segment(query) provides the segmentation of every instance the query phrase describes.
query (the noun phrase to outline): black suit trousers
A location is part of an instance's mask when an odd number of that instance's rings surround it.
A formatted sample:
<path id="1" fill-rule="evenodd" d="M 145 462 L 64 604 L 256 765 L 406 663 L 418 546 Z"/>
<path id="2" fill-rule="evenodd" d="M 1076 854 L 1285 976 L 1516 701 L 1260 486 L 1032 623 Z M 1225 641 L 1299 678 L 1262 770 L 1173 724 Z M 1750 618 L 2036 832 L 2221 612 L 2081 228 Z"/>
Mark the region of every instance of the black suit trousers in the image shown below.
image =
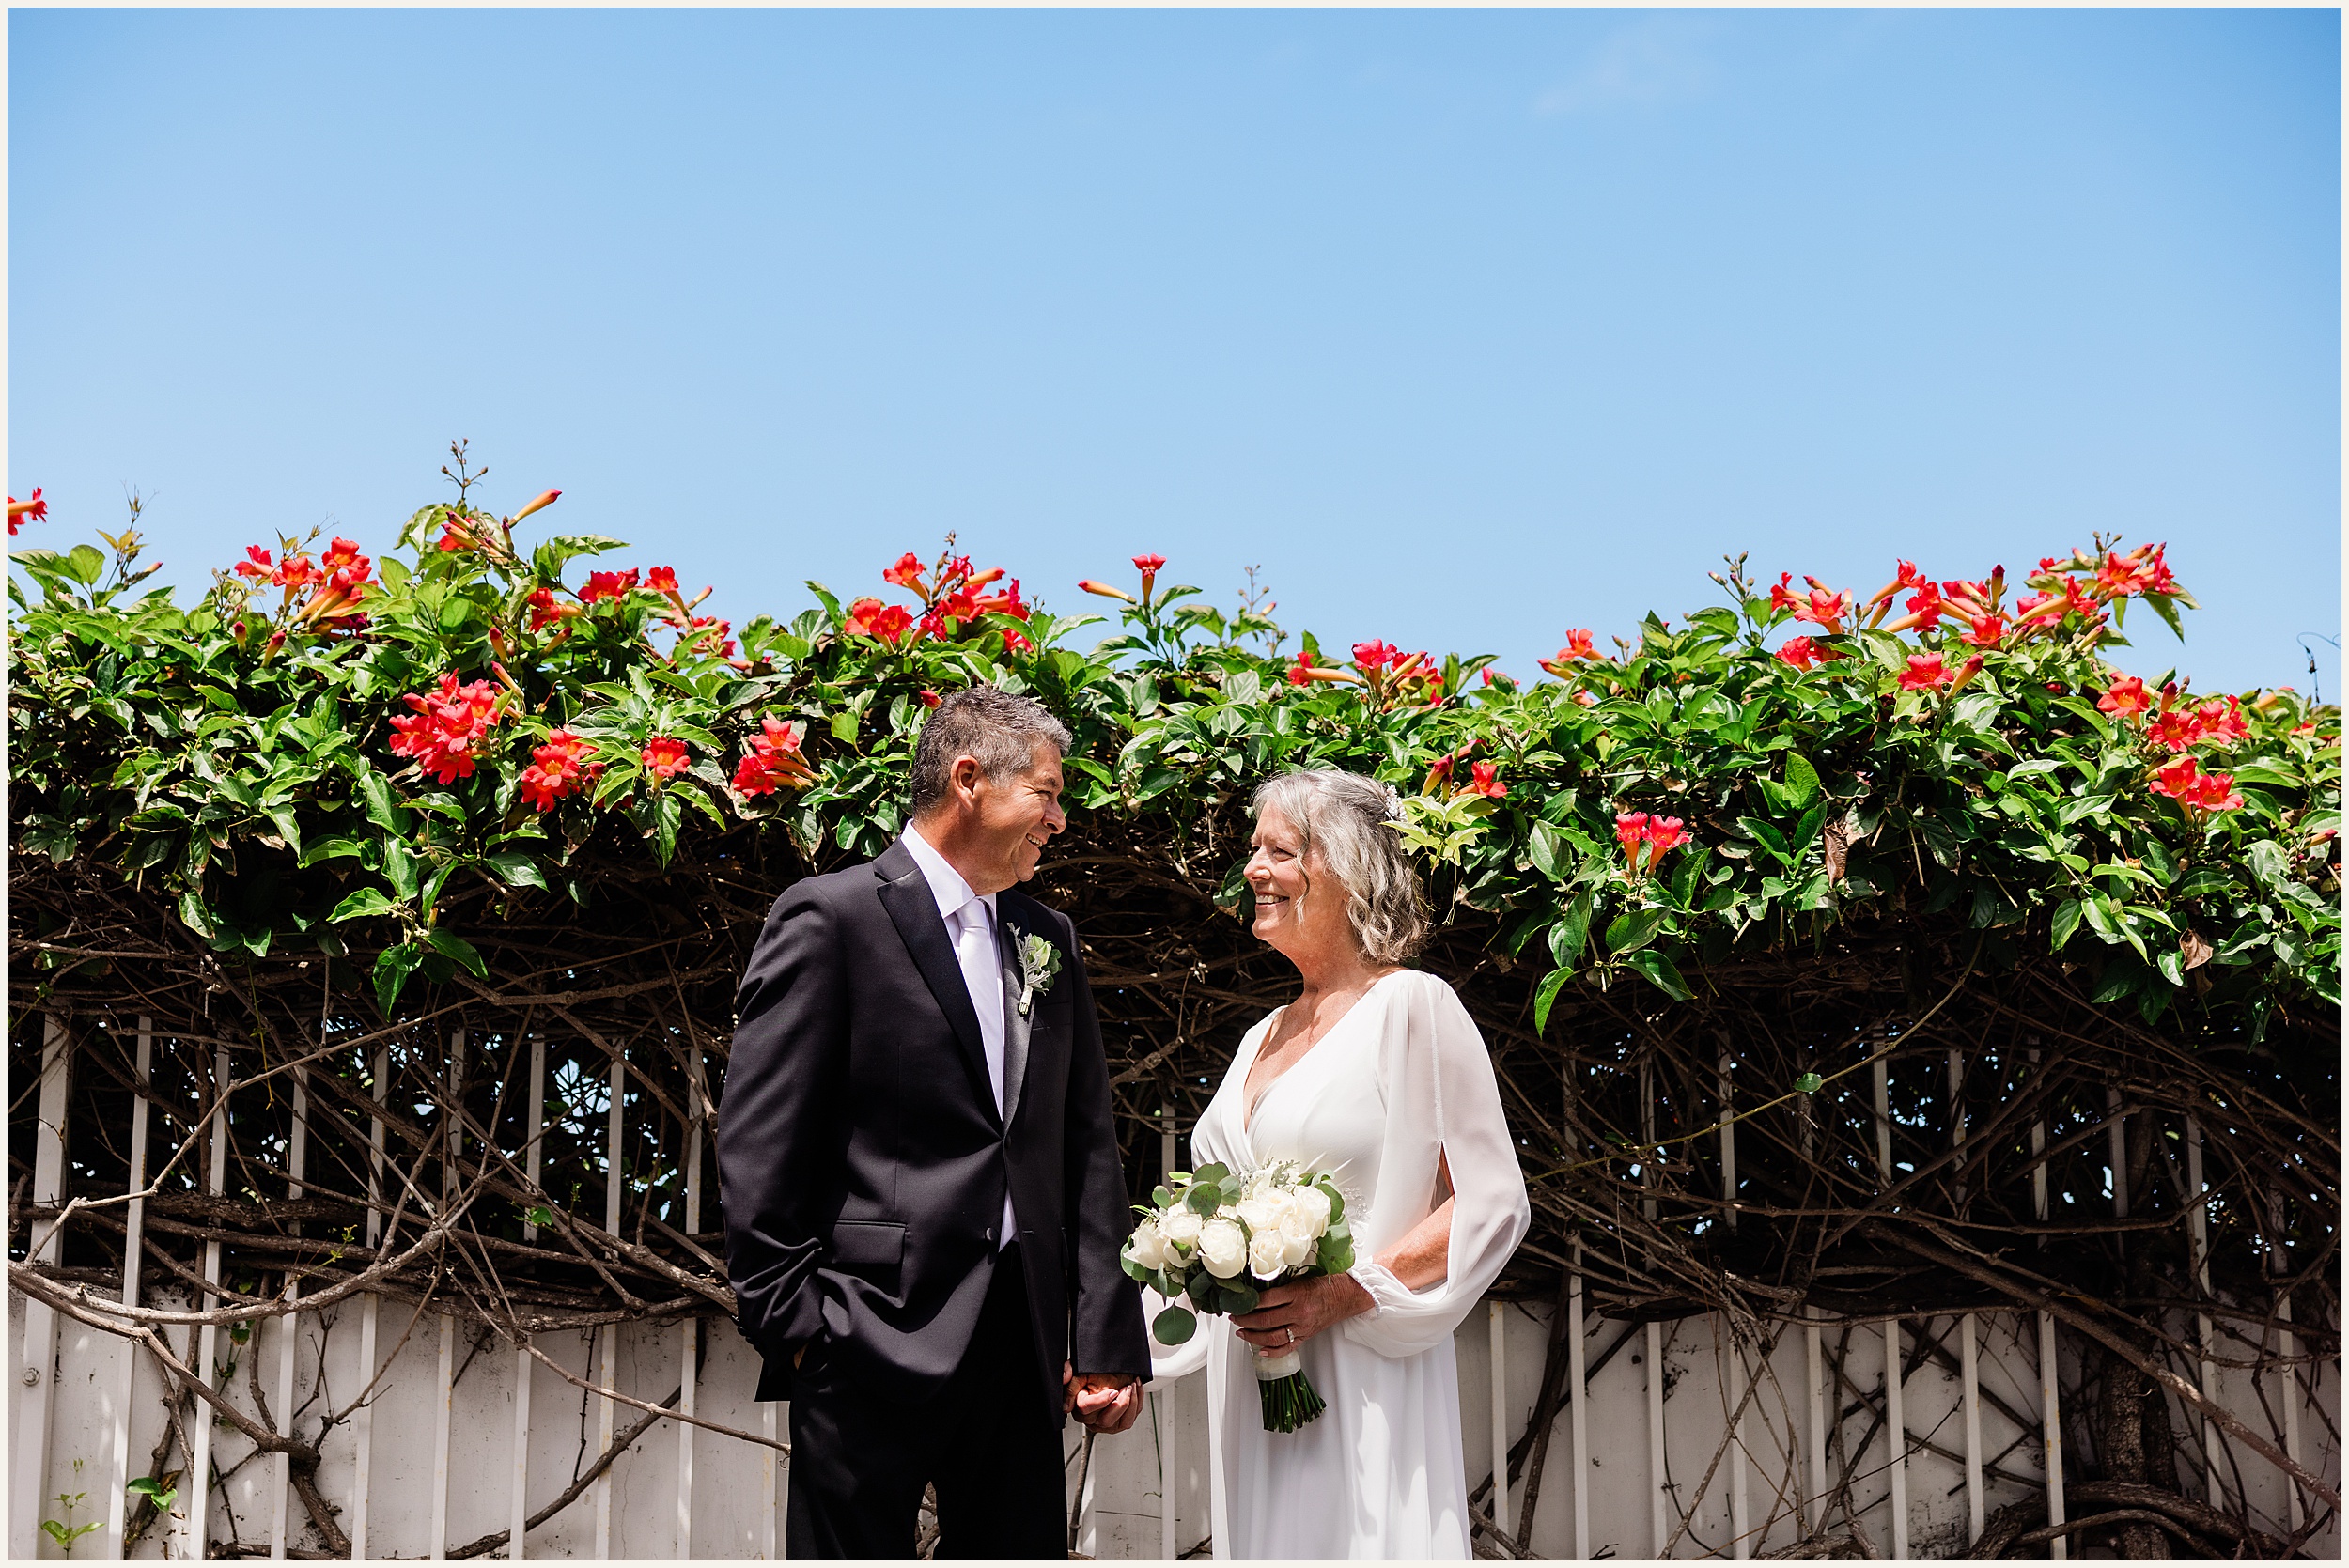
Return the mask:
<path id="1" fill-rule="evenodd" d="M 1060 1434 L 1034 1398 L 1040 1374 L 1019 1249 L 999 1252 L 976 1328 L 957 1370 L 935 1395 L 910 1405 L 877 1396 L 840 1367 L 822 1340 L 813 1343 L 793 1382 L 786 1551 L 791 1559 L 913 1559 L 919 1509 L 926 1484 L 936 1486 L 941 1559 L 1066 1559 L 1066 1524 Z"/>

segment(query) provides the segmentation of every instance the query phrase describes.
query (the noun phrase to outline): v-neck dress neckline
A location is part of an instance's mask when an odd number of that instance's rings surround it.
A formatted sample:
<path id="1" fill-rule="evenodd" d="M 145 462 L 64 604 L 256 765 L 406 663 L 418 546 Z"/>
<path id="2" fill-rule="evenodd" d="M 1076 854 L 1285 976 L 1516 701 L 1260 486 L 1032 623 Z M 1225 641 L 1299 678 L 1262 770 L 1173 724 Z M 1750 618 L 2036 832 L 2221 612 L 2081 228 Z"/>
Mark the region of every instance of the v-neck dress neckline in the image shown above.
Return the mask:
<path id="1" fill-rule="evenodd" d="M 1284 1004 L 1269 1017 L 1252 1050 L 1241 1079 L 1241 1114 L 1239 1130 L 1244 1140 L 1253 1131 L 1262 1104 L 1281 1083 L 1296 1074 L 1367 1005 L 1381 986 L 1406 970 L 1395 969 L 1373 981 L 1354 1003 L 1294 1061 L 1259 1090 L 1252 1099 L 1248 1094 L 1246 1079 L 1261 1057 L 1266 1044 L 1291 1004 Z"/>

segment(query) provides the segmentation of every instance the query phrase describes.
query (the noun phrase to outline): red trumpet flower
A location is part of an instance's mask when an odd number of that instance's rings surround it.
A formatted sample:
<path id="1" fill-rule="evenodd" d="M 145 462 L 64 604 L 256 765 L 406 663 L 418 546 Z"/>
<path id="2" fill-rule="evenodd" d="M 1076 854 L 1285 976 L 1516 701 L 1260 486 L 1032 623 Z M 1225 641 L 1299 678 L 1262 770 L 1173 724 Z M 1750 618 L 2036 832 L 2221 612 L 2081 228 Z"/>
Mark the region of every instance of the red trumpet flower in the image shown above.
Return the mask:
<path id="1" fill-rule="evenodd" d="M 2099 710 L 2115 717 L 2124 719 L 2148 712 L 2154 705 L 2141 678 L 2116 675 L 2107 691 L 2097 702 Z"/>
<path id="2" fill-rule="evenodd" d="M 1842 657 L 1807 635 L 1789 638 L 1776 652 L 1776 658 L 1797 671 L 1808 671 L 1819 663 Z"/>
<path id="3" fill-rule="evenodd" d="M 2244 802 L 2242 796 L 2232 790 L 2233 775 L 2223 773 L 2201 774 L 2196 758 L 2186 755 L 2158 771 L 2150 785 L 2153 792 L 2172 798 L 2196 819 L 2210 813 L 2239 808 Z"/>
<path id="4" fill-rule="evenodd" d="M 1940 652 L 1914 654 L 1908 657 L 1906 670 L 1899 676 L 1898 685 L 1903 691 L 1936 691 L 1955 680 L 1957 672 L 1947 666 Z"/>
<path id="5" fill-rule="evenodd" d="M 523 770 L 519 781 L 521 797 L 539 812 L 549 811 L 559 799 L 576 793 L 601 769 L 601 764 L 591 762 L 597 752 L 593 742 L 565 727 L 552 731 L 544 743 L 533 749 L 531 765 Z"/>
<path id="6" fill-rule="evenodd" d="M 685 770 L 691 765 L 691 753 L 684 742 L 668 737 L 655 737 L 647 741 L 641 753 L 641 760 L 646 769 L 657 779 L 667 780 Z"/>
<path id="7" fill-rule="evenodd" d="M 848 633 L 875 638 L 885 643 L 899 643 L 914 623 L 911 613 L 901 606 L 888 605 L 874 598 L 863 598 L 852 602 L 848 609 L 844 629 Z"/>
<path id="8" fill-rule="evenodd" d="M 394 754 L 414 758 L 422 771 L 431 774 L 444 785 L 473 775 L 478 756 L 486 750 L 490 730 L 504 718 L 504 693 L 496 683 L 485 680 L 460 684 L 455 673 L 444 673 L 434 691 L 402 697 L 414 712 L 388 720 L 394 735 L 389 747 Z"/>
<path id="9" fill-rule="evenodd" d="M 1462 793 L 1477 795 L 1496 800 L 1505 798 L 1507 787 L 1497 780 L 1498 765 L 1479 762 L 1470 764 L 1471 782 L 1462 789 Z"/>
<path id="10" fill-rule="evenodd" d="M 624 572 L 591 571 L 587 583 L 578 593 L 577 597 L 582 605 L 589 605 L 607 599 L 617 601 L 639 586 L 640 577 L 637 569 L 631 568 Z"/>
<path id="11" fill-rule="evenodd" d="M 770 793 L 780 786 L 803 787 L 815 783 L 815 773 L 800 751 L 805 729 L 800 722 L 785 722 L 768 715 L 761 720 L 761 733 L 747 737 L 748 751 L 738 765 L 732 786 L 746 797 Z"/>
<path id="12" fill-rule="evenodd" d="M 15 536 L 24 521 L 45 520 L 49 505 L 43 497 L 41 487 L 36 487 L 27 500 L 21 502 L 11 496 L 7 498 L 8 509 L 8 531 L 10 536 Z"/>

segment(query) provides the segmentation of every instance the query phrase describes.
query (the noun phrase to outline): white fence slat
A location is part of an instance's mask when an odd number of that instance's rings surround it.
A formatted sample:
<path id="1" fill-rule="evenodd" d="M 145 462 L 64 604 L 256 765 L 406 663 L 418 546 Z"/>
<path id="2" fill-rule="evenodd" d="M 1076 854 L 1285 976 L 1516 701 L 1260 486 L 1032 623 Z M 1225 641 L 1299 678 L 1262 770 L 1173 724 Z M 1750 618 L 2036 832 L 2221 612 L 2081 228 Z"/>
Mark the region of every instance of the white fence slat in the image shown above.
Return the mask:
<path id="1" fill-rule="evenodd" d="M 198 1401 L 188 1419 L 192 1428 L 189 1471 L 179 1489 L 187 1503 L 183 1554 L 200 1559 L 207 1555 L 213 1419 L 210 1406 Z M 211 1117 L 212 1130 L 206 1191 L 216 1198 L 224 1193 L 228 1145 L 228 1105 L 232 1085 L 228 1047 L 221 1045 L 216 1053 Z M 194 1371 L 209 1384 L 213 1379 L 218 1327 L 208 1323 L 198 1331 Z M 207 1286 L 218 1283 L 221 1263 L 221 1243 L 212 1240 L 204 1247 L 202 1275 Z M 217 1308 L 218 1298 L 209 1288 L 199 1296 L 204 1312 Z"/>
<path id="2" fill-rule="evenodd" d="M 623 1130 L 622 1109 L 626 1072 L 623 1057 L 615 1055 L 610 1065 L 608 1120 L 607 1187 L 604 1229 L 614 1235 L 619 1233 L 623 1175 Z M 613 1470 L 608 1468 L 596 1483 L 597 1559 L 608 1560 L 612 1557 Z M 599 1382 L 605 1388 L 617 1389 L 617 1326 L 607 1326 L 602 1335 Z M 609 1398 L 598 1397 L 598 1453 L 608 1452 L 615 1436 L 616 1404 Z"/>
<path id="3" fill-rule="evenodd" d="M 1803 1519 L 1807 1530 L 1823 1530 L 1828 1505 L 1827 1454 L 1827 1424 L 1823 1407 L 1822 1388 L 1825 1369 L 1820 1324 L 1806 1307 L 1804 1314 L 1806 1441 L 1806 1474 L 1804 1482 L 1808 1501 Z"/>
<path id="4" fill-rule="evenodd" d="M 373 1398 L 371 1394 L 351 1415 L 355 1454 L 349 1531 L 353 1560 L 366 1560 L 373 1430 Z M 370 1116 L 368 1199 L 364 1231 L 371 1250 L 382 1242 L 381 1203 L 386 1126 L 381 1113 Z M 379 1296 L 371 1291 L 362 1296 L 358 1378 L 363 1388 L 375 1377 Z M 378 1044 L 372 1063 L 372 1098 L 379 1108 L 385 1103 L 388 1085 L 388 1044 Z"/>
<path id="5" fill-rule="evenodd" d="M 1906 1560 L 1908 1554 L 1906 1476 L 1906 1437 L 1903 1396 L 1901 1320 L 1893 1316 L 1883 1325 L 1886 1363 L 1883 1389 L 1888 1460 L 1891 1560 Z M 1888 1058 L 1878 1055 L 1872 1065 L 1874 1115 L 1880 1185 L 1887 1190 L 1893 1185 Z"/>
<path id="6" fill-rule="evenodd" d="M 512 1476 L 509 1500 L 508 1560 L 521 1561 L 526 1555 L 526 1535 L 531 1390 L 535 1364 L 527 1337 L 515 1353 L 516 1384 Z M 524 1157 L 527 1184 L 535 1195 L 540 1182 L 545 1084 L 545 1038 L 535 1032 L 529 1038 L 529 1072 L 526 1109 Z M 522 1228 L 525 1241 L 537 1240 L 537 1226 L 526 1219 Z"/>
<path id="7" fill-rule="evenodd" d="M 1488 1302 L 1490 1411 L 1493 1467 L 1491 1512 L 1495 1527 L 1504 1534 L 1514 1533 L 1509 1503 L 1508 1442 L 1509 1420 L 1505 1362 L 1506 1322 L 1504 1302 L 1494 1298 Z"/>
<path id="8" fill-rule="evenodd" d="M 1976 1316 L 1971 1312 L 1959 1314 L 1961 1387 L 1968 1502 L 1968 1542 L 1980 1539 L 1985 1528 L 1985 1505 L 1983 1483 L 1981 1405 Z"/>
<path id="9" fill-rule="evenodd" d="M 684 1193 L 684 1231 L 690 1237 L 700 1230 L 703 1129 L 697 1051 L 693 1051 L 689 1065 L 692 1080 L 688 1089 Z M 677 1421 L 677 1556 L 682 1560 L 692 1557 L 692 1498 L 697 1427 L 688 1421 Z M 680 1325 L 680 1414 L 695 1416 L 699 1320 L 689 1313 Z"/>
<path id="10" fill-rule="evenodd" d="M 1570 1415 L 1574 1519 L 1574 1560 L 1588 1560 L 1590 1556 L 1589 1497 L 1592 1463 L 1588 1441 L 1587 1407 L 1589 1403 L 1583 1302 L 1582 1243 L 1579 1238 L 1575 1243 L 1568 1296 L 1569 1383 L 1571 1391 Z"/>
<path id="11" fill-rule="evenodd" d="M 106 1560 L 120 1560 L 127 1521 L 130 1471 L 130 1417 L 138 1358 L 136 1351 L 126 1344 L 122 1351 L 112 1436 L 112 1459 L 107 1472 L 111 1483 L 104 1548 Z M 147 1147 L 150 1110 L 145 1094 L 151 1076 L 152 1019 L 141 1015 L 137 1021 L 134 1093 L 132 1104 L 128 1190 L 135 1194 L 147 1186 Z M 133 1196 L 127 1204 L 121 1300 L 128 1305 L 139 1305 L 145 1199 Z"/>
<path id="12" fill-rule="evenodd" d="M 435 1435 L 429 1560 L 444 1560 L 447 1546 L 450 1429 L 454 1415 L 455 1321 L 451 1314 L 439 1314 L 439 1354 L 434 1411 Z M 449 1099 L 444 1112 L 442 1211 L 448 1209 L 457 1195 L 463 1144 L 460 1109 L 465 1079 L 467 1035 L 462 1029 L 451 1032 L 447 1086 Z"/>
<path id="13" fill-rule="evenodd" d="M 1736 1561 L 1750 1559 L 1751 1552 L 1743 1432 L 1745 1425 L 1743 1411 L 1748 1380 L 1743 1348 L 1727 1318 L 1720 1316 L 1719 1332 L 1729 1340 L 1727 1407 L 1732 1418 L 1728 1436 L 1732 1521 L 1732 1556 Z"/>
<path id="14" fill-rule="evenodd" d="M 22 1392 L 14 1443 L 8 1548 L 11 1558 L 31 1559 L 37 1554 L 40 1511 L 43 1500 L 56 1359 L 56 1315 L 53 1308 L 27 1296 L 23 1324 Z M 62 1206 L 70 1035 L 63 1019 L 52 1013 L 45 1016 L 32 1199 L 36 1206 Z M 52 1220 L 44 1233 L 39 1220 L 28 1227 L 28 1264 L 61 1257 L 60 1225 Z"/>
<path id="15" fill-rule="evenodd" d="M 1891 1560 L 1906 1560 L 1909 1554 L 1909 1533 L 1906 1486 L 1907 1452 L 1904 1394 L 1904 1356 L 1901 1320 L 1896 1316 L 1884 1321 L 1883 1335 L 1886 1361 L 1884 1391 L 1889 1467 Z"/>
<path id="16" fill-rule="evenodd" d="M 2305 1467 L 2300 1436 L 2301 1382 L 2295 1365 L 2297 1354 L 2296 1338 L 2291 1327 L 2293 1306 L 2289 1290 L 2278 1293 L 2277 1312 L 2280 1326 L 2280 1395 L 2286 1455 L 2295 1466 Z M 2307 1504 L 2299 1483 L 2287 1477 L 2288 1525 L 2296 1534 L 2307 1520 Z"/>
<path id="17" fill-rule="evenodd" d="M 287 1312 L 276 1321 L 279 1348 L 276 1408 L 272 1413 L 282 1433 L 290 1433 L 294 1408 L 300 1312 Z M 299 1200 L 303 1194 L 303 1178 L 306 1172 L 307 1107 L 306 1067 L 295 1066 L 291 1072 L 291 1126 L 288 1141 L 288 1199 Z M 271 1456 L 272 1506 L 271 1559 L 284 1560 L 288 1541 L 288 1510 L 290 1492 L 290 1456 L 282 1452 Z M 299 1298 L 299 1283 L 294 1265 L 288 1265 L 284 1296 L 288 1302 Z M 298 1221 L 289 1228 L 296 1236 L 302 1232 Z M 255 1353 L 258 1354 L 259 1335 L 255 1333 Z"/>
<path id="18" fill-rule="evenodd" d="M 761 1560 L 779 1560 L 780 1555 L 778 1540 L 779 1455 L 774 1448 L 762 1446 L 758 1451 L 761 1505 L 757 1531 L 758 1552 Z M 770 1401 L 759 1404 L 763 1436 L 771 1443 L 779 1438 L 778 1402 Z"/>
<path id="19" fill-rule="evenodd" d="M 2043 1433 L 2043 1463 L 2046 1479 L 2048 1521 L 2051 1526 L 2065 1523 L 2059 1374 L 2055 1326 L 2051 1312 L 2037 1312 Z M 2050 1542 L 2050 1557 L 2057 1561 L 2068 1560 L 2068 1541 L 2061 1535 Z"/>
<path id="20" fill-rule="evenodd" d="M 1644 1356 L 1652 1546 L 1652 1555 L 1661 1560 L 1671 1534 L 1671 1512 L 1667 1488 L 1661 1325 L 1652 1321 L 1644 1325 Z"/>

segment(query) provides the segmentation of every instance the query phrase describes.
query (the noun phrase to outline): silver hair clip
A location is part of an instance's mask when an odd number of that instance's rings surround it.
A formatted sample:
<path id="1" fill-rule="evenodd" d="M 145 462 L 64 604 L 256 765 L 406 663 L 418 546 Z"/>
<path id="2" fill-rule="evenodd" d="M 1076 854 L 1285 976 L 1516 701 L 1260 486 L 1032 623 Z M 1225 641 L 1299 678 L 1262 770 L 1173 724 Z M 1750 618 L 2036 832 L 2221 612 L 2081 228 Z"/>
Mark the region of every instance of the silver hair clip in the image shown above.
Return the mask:
<path id="1" fill-rule="evenodd" d="M 1387 820 L 1393 821 L 1401 820 L 1405 815 L 1401 798 L 1395 786 L 1390 784 L 1385 785 L 1385 815 Z"/>

